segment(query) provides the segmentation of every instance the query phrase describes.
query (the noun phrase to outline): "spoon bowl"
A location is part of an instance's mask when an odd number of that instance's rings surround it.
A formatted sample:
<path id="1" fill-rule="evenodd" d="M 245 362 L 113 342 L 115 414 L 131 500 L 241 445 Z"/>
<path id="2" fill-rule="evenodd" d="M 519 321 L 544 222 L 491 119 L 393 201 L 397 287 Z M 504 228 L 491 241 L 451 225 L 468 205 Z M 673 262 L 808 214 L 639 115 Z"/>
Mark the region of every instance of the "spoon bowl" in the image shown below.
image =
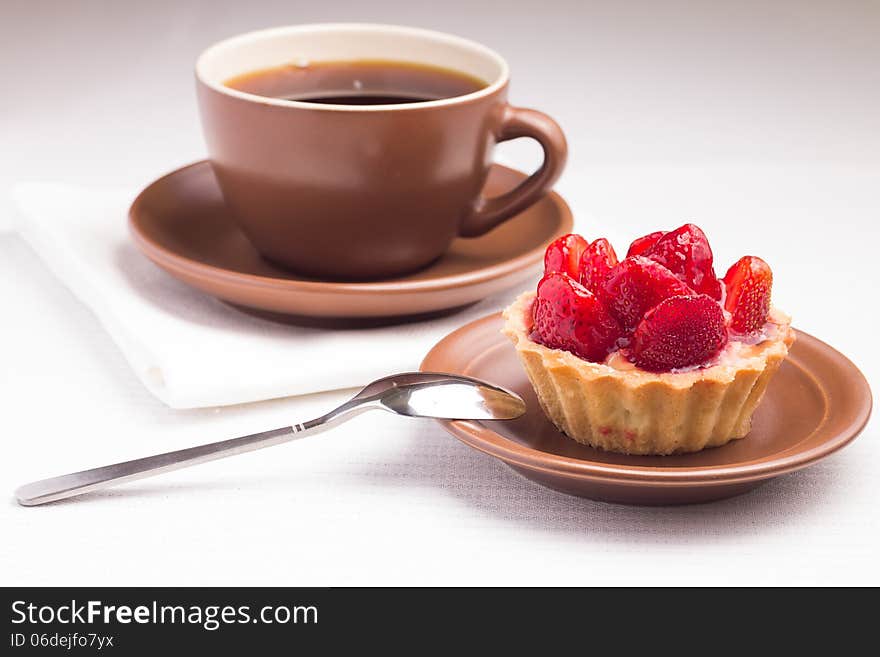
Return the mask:
<path id="1" fill-rule="evenodd" d="M 494 420 L 516 419 L 526 412 L 525 403 L 517 394 L 484 381 L 464 376 L 419 372 L 395 375 L 377 380 L 355 396 L 355 400 L 375 399 L 384 409 L 397 414 L 412 417 L 448 419 Z"/>

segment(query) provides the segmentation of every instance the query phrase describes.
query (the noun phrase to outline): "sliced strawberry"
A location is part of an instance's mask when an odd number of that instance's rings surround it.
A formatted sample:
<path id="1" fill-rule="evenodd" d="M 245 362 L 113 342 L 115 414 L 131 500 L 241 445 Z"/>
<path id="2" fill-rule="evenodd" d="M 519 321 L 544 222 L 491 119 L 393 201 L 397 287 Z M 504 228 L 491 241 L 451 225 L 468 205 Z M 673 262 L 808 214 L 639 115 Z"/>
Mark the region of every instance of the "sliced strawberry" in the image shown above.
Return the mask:
<path id="1" fill-rule="evenodd" d="M 625 259 L 612 270 L 603 284 L 598 290 L 598 297 L 606 306 L 614 317 L 627 329 L 632 329 L 640 322 L 647 311 L 669 296 L 694 294 L 691 290 L 666 268 L 658 263 L 641 256 L 633 256 Z"/>
<path id="2" fill-rule="evenodd" d="M 580 281 L 582 285 L 594 293 L 607 278 L 612 269 L 618 264 L 618 259 L 612 245 L 604 238 L 599 238 L 587 246 L 580 258 Z"/>
<path id="3" fill-rule="evenodd" d="M 667 233 L 664 231 L 656 231 L 642 237 L 638 238 L 631 243 L 627 253 L 627 257 L 638 255 L 643 255 L 654 246 L 659 239 Z"/>
<path id="4" fill-rule="evenodd" d="M 665 371 L 702 365 L 713 358 L 727 342 L 723 311 L 719 304 L 707 295 L 669 297 L 649 311 L 633 333 L 631 344 L 630 357 L 638 367 L 651 371 Z"/>
<path id="5" fill-rule="evenodd" d="M 591 292 L 566 275 L 558 272 L 545 275 L 539 283 L 533 309 L 534 328 L 533 335 L 538 342 L 550 348 L 567 350 L 582 358 L 593 361 L 602 361 L 616 345 L 617 341 L 623 334 L 621 327 Z"/>
<path id="6" fill-rule="evenodd" d="M 706 294 L 717 300 L 721 299 L 721 287 L 713 268 L 713 256 L 708 240 L 702 230 L 694 224 L 686 224 L 660 237 L 653 246 L 644 253 L 645 256 L 661 264 L 671 271 L 696 292 Z"/>
<path id="7" fill-rule="evenodd" d="M 566 273 L 575 280 L 579 280 L 579 267 L 581 255 L 588 245 L 587 241 L 578 234 L 568 234 L 558 238 L 547 247 L 544 260 L 545 274 L 556 272 Z"/>
<path id="8" fill-rule="evenodd" d="M 729 269 L 724 278 L 726 290 L 725 308 L 731 313 L 730 328 L 737 333 L 748 334 L 760 329 L 767 320 L 769 314 L 772 282 L 772 271 L 765 261 L 755 256 L 744 256 Z"/>

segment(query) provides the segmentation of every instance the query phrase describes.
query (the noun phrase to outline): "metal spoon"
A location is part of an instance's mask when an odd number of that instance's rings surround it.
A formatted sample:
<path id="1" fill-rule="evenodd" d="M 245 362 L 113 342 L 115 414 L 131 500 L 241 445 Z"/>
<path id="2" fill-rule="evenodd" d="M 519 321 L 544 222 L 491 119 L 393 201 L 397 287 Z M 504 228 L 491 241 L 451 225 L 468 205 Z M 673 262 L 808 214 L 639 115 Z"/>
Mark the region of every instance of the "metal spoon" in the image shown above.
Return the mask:
<path id="1" fill-rule="evenodd" d="M 405 416 L 450 419 L 492 420 L 515 419 L 526 411 L 524 401 L 514 393 L 480 380 L 462 376 L 420 372 L 398 374 L 380 379 L 368 385 L 346 403 L 318 418 L 291 426 L 69 474 L 26 484 L 14 491 L 18 502 L 24 506 L 35 506 L 83 494 L 88 492 L 238 454 L 276 445 L 321 432 L 368 410 L 379 409 Z"/>

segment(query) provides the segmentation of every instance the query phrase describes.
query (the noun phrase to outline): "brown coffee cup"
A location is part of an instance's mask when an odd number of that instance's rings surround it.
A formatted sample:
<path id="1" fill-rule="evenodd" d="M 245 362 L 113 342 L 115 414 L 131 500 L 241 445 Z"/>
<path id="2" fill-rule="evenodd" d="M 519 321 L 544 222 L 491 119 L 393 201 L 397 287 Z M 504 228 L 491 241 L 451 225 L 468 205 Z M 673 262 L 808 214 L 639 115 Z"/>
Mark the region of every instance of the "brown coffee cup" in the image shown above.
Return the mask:
<path id="1" fill-rule="evenodd" d="M 547 115 L 507 104 L 508 66 L 498 54 L 479 44 L 450 35 L 413 28 L 365 24 L 326 24 L 283 27 L 240 35 L 211 46 L 199 57 L 196 67 L 198 102 L 210 159 L 225 200 L 246 236 L 265 258 L 287 268 L 319 278 L 359 280 L 385 278 L 417 270 L 441 256 L 455 238 L 480 236 L 537 201 L 557 179 L 566 161 L 567 145 L 559 126 Z M 229 78 L 287 63 L 378 59 L 443 67 L 487 81 L 486 87 L 465 95 L 409 104 L 373 105 L 320 104 L 260 96 L 225 86 Z M 496 142 L 529 136 L 541 144 L 545 158 L 540 168 L 516 188 L 494 199 L 481 196 Z"/>

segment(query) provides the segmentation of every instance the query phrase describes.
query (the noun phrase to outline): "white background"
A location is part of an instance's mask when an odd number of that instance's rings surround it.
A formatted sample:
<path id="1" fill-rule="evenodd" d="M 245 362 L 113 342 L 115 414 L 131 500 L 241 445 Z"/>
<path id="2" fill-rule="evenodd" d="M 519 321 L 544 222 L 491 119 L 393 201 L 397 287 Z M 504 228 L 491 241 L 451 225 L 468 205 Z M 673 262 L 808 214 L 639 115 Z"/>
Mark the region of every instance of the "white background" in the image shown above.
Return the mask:
<path id="1" fill-rule="evenodd" d="M 443 2 L 240 2 L 0 2 L 0 227 L 15 215 L 6 191 L 19 180 L 48 180 L 138 188 L 160 173 L 203 156 L 192 87 L 191 63 L 204 46 L 235 33 L 271 25 L 336 20 L 391 22 L 445 30 L 482 41 L 507 56 L 512 68 L 511 100 L 546 111 L 558 119 L 571 141 L 571 165 L 559 186 L 575 211 L 579 229 L 591 238 L 606 234 L 622 250 L 634 235 L 695 220 L 709 233 L 721 270 L 746 251 L 763 256 L 775 270 L 774 301 L 795 316 L 796 325 L 839 348 L 878 382 L 876 246 L 880 240 L 880 5 L 875 2 Z M 462 446 L 432 423 L 369 415 L 315 439 L 141 482 L 80 501 L 33 509 L 18 508 L 10 496 L 15 486 L 31 479 L 278 426 L 318 414 L 346 396 L 335 393 L 222 409 L 171 412 L 143 389 L 101 327 L 14 234 L 0 232 L 0 404 L 5 454 L 0 461 L 0 582 L 7 584 L 181 585 L 262 584 L 879 584 L 878 431 L 874 422 L 854 444 L 820 464 L 727 502 L 682 508 L 633 508 L 568 497 L 533 486 L 491 459 Z M 535 165 L 536 147 L 516 143 L 501 154 L 524 169 Z"/>

